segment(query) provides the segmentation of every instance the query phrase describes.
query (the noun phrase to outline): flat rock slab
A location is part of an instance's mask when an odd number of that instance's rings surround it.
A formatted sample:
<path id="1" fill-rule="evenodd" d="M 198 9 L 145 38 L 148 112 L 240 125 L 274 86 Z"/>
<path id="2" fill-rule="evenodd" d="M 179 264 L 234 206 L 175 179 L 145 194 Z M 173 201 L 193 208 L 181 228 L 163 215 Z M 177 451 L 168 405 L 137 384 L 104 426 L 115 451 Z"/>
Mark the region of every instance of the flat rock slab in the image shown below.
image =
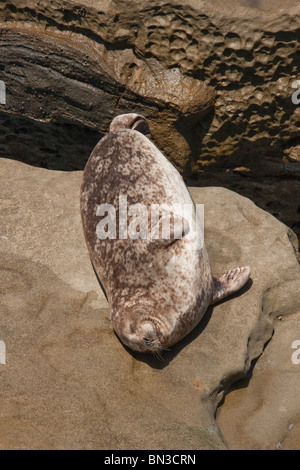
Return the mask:
<path id="1" fill-rule="evenodd" d="M 65 173 L 36 168 L 3 158 L 0 162 L 0 339 L 6 345 L 6 364 L 0 364 L 1 399 L 0 404 L 0 449 L 225 449 L 226 445 L 214 418 L 216 408 L 230 383 L 245 376 L 253 359 L 260 355 L 265 343 L 272 337 L 274 317 L 293 314 L 293 306 L 297 305 L 300 279 L 299 265 L 295 253 L 295 236 L 287 227 L 243 197 L 224 188 L 190 188 L 194 201 L 205 205 L 205 240 L 215 275 L 219 275 L 239 265 L 251 265 L 252 271 L 251 280 L 239 294 L 209 309 L 200 325 L 184 340 L 164 356 L 164 362 L 141 354 L 131 354 L 118 340 L 111 328 L 107 305 L 90 263 L 82 232 L 79 209 L 79 194 L 82 172 Z M 288 302 L 281 301 L 284 292 Z"/>

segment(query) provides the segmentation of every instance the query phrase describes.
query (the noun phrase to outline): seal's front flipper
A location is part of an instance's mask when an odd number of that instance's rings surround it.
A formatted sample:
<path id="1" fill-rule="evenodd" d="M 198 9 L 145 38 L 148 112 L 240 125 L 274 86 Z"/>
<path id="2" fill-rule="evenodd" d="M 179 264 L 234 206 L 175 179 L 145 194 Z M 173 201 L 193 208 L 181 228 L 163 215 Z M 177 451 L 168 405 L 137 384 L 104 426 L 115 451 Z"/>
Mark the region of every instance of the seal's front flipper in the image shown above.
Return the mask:
<path id="1" fill-rule="evenodd" d="M 169 212 L 165 211 L 163 215 L 160 216 L 158 220 L 151 228 L 151 237 L 149 241 L 148 249 L 161 248 L 166 248 L 177 241 L 185 237 L 189 233 L 190 229 L 188 220 L 179 215 Z"/>
<path id="2" fill-rule="evenodd" d="M 218 279 L 213 277 L 214 289 L 213 294 L 213 298 L 210 304 L 213 304 L 234 293 L 244 286 L 250 276 L 250 269 L 249 265 L 244 267 L 239 267 L 235 269 L 229 271 Z"/>

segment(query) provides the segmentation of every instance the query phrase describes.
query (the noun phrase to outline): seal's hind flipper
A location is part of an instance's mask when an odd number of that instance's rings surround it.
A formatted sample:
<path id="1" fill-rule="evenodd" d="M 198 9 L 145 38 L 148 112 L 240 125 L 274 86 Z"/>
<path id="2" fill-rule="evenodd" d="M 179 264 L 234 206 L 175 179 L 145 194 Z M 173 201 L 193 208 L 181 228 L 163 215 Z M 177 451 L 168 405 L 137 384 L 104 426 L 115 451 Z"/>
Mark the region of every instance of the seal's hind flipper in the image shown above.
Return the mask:
<path id="1" fill-rule="evenodd" d="M 213 304 L 234 293 L 244 286 L 250 276 L 250 269 L 249 265 L 244 267 L 239 267 L 229 271 L 218 279 L 213 277 L 214 289 L 213 294 L 213 298 L 210 304 Z"/>

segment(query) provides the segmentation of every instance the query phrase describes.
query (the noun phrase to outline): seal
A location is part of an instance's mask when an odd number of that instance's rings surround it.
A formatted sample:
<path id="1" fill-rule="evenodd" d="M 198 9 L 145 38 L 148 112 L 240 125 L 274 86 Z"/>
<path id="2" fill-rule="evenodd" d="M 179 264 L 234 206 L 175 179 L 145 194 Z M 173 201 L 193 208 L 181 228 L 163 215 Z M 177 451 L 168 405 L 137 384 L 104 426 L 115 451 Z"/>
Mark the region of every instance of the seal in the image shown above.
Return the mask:
<path id="1" fill-rule="evenodd" d="M 108 301 L 113 328 L 122 342 L 134 351 L 158 353 L 174 345 L 192 331 L 202 318 L 209 305 L 221 300 L 240 289 L 247 281 L 250 275 L 250 268 L 246 266 L 233 269 L 219 278 L 214 277 L 204 243 L 202 230 L 198 230 L 196 207 L 180 174 L 152 142 L 147 120 L 141 115 L 132 113 L 115 117 L 111 123 L 109 133 L 101 139 L 94 149 L 85 167 L 81 189 L 81 214 L 84 233 L 90 257 Z M 184 206 L 190 209 L 187 213 L 180 210 Z"/>

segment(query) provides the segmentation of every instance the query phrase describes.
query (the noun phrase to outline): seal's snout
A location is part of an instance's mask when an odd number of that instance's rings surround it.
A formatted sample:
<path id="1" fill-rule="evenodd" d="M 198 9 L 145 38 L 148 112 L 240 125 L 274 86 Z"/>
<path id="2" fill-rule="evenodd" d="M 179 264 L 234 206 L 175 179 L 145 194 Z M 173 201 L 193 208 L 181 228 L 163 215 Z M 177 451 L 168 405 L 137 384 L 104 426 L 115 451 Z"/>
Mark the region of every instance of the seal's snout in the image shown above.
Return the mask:
<path id="1" fill-rule="evenodd" d="M 154 352 L 159 350 L 163 347 L 161 343 L 162 335 L 159 325 L 158 325 L 157 321 L 147 319 L 142 321 L 141 322 L 138 329 L 138 333 L 145 346 L 147 351 Z"/>
<path id="2" fill-rule="evenodd" d="M 144 342 L 147 346 L 150 346 L 154 339 L 156 335 L 156 333 L 154 330 L 154 326 L 152 323 L 148 322 L 144 322 L 141 326 L 141 332 L 142 338 Z"/>
<path id="3" fill-rule="evenodd" d="M 150 352 L 155 353 L 164 348 L 162 343 L 164 336 L 162 330 L 162 326 L 156 318 L 151 318 L 138 308 L 135 312 L 134 318 L 131 322 L 115 321 L 114 326 L 116 332 L 124 344 L 125 344 L 133 350 L 141 352 Z"/>

